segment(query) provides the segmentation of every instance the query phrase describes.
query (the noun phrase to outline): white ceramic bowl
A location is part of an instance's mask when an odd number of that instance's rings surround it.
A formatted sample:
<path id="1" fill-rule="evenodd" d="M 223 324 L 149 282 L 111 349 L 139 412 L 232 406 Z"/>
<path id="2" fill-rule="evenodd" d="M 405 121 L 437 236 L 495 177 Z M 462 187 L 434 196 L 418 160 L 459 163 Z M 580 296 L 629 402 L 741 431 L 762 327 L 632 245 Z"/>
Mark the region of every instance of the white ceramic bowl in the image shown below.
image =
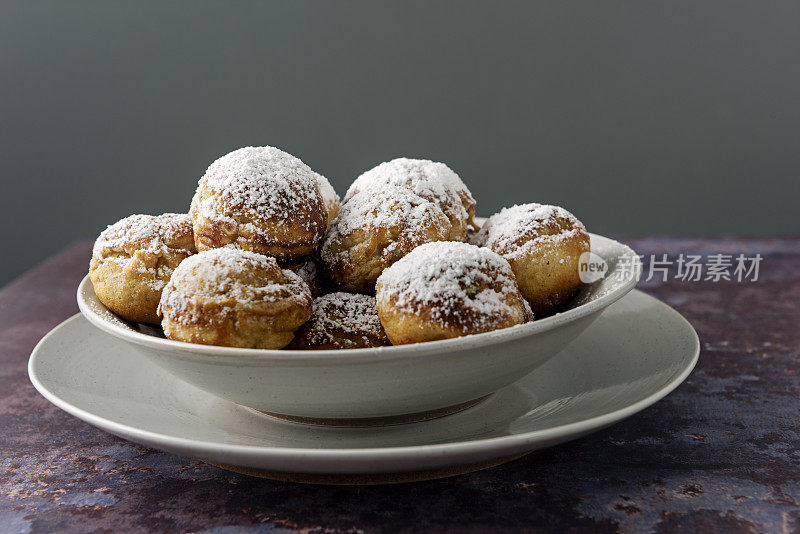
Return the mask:
<path id="1" fill-rule="evenodd" d="M 560 352 L 593 322 L 603 310 L 633 289 L 641 272 L 641 261 L 629 247 L 602 236 L 592 235 L 592 252 L 607 262 L 608 271 L 605 278 L 584 286 L 568 311 L 523 325 L 478 335 L 411 345 L 365 349 L 308 351 L 245 349 L 191 344 L 164 339 L 156 328 L 125 322 L 105 307 L 96 296 L 88 276 L 80 284 L 77 295 L 80 310 L 93 325 L 136 348 L 138 352 L 179 378 L 213 394 L 251 408 L 308 422 L 325 422 L 335 424 L 364 424 L 408 421 L 428 418 L 460 409 L 514 382 Z"/>

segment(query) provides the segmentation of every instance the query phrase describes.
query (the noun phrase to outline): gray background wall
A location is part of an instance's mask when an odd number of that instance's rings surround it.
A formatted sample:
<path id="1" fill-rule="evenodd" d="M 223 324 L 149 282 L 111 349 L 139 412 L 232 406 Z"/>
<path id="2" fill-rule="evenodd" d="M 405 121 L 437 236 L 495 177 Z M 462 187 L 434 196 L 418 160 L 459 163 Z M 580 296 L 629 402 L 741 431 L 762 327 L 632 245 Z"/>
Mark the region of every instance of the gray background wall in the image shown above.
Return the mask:
<path id="1" fill-rule="evenodd" d="M 428 157 L 449 163 L 471 187 L 483 215 L 515 202 L 536 201 L 566 205 L 595 232 L 625 235 L 666 234 L 796 234 L 800 146 L 800 3 L 795 1 L 745 2 L 726 0 L 667 2 L 373 2 L 58 2 L 0 2 L 0 221 L 2 232 L 1 284 L 77 238 L 90 238 L 125 214 L 186 210 L 198 178 L 213 158 L 245 144 L 273 144 L 295 154 L 329 178 L 340 193 L 359 172 L 394 156 Z"/>

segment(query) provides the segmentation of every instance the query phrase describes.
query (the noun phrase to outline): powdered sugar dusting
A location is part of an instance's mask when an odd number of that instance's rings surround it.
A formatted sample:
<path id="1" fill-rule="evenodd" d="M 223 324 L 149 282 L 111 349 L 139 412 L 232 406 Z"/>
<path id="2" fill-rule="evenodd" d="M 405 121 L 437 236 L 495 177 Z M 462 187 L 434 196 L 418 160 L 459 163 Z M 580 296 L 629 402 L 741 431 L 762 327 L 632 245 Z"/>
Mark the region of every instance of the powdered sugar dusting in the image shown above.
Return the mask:
<path id="1" fill-rule="evenodd" d="M 196 320 L 191 315 L 200 303 L 214 302 L 227 307 L 250 306 L 281 301 L 296 302 L 303 306 L 311 301 L 310 291 L 300 277 L 291 271 L 281 269 L 274 258 L 232 247 L 224 247 L 201 252 L 184 260 L 175 270 L 162 295 L 160 308 L 172 310 L 173 320 L 190 324 Z"/>
<path id="2" fill-rule="evenodd" d="M 389 344 L 378 316 L 375 298 L 367 295 L 337 292 L 316 298 L 313 303 L 313 313 L 303 332 L 306 342 L 315 345 L 326 345 L 341 343 L 341 334 L 361 340 L 360 346 L 373 346 L 376 340 L 384 340 L 386 345 Z"/>
<path id="3" fill-rule="evenodd" d="M 396 186 L 367 186 L 342 206 L 340 214 L 335 221 L 335 226 L 338 231 L 346 233 L 362 227 L 366 224 L 373 226 L 395 226 L 402 223 L 410 227 L 421 227 L 430 226 L 441 211 L 436 205 L 429 201 L 404 188 Z"/>
<path id="4" fill-rule="evenodd" d="M 522 302 L 514 275 L 507 261 L 491 250 L 460 242 L 436 242 L 422 245 L 384 271 L 377 281 L 377 301 L 382 304 L 391 302 L 391 306 L 398 311 L 414 314 L 425 313 L 445 325 L 462 326 L 466 324 L 476 330 L 489 330 L 513 317 L 522 318 Z"/>
<path id="5" fill-rule="evenodd" d="M 163 254 L 171 248 L 179 248 L 193 251 L 194 247 L 192 239 L 192 224 L 190 216 L 186 214 L 167 213 L 157 216 L 136 214 L 129 216 L 106 228 L 95 241 L 93 248 L 93 254 L 96 258 L 101 259 L 122 252 L 131 253 L 136 250 L 144 250 L 157 254 Z"/>
<path id="6" fill-rule="evenodd" d="M 156 291 L 161 291 L 173 272 L 174 267 L 187 257 L 196 252 L 193 236 L 191 217 L 187 214 L 166 213 L 158 216 L 146 215 L 131 215 L 106 228 L 94 242 L 90 271 L 102 265 L 113 266 L 118 269 L 138 273 L 138 283 L 145 284 Z"/>
<path id="7" fill-rule="evenodd" d="M 503 209 L 488 219 L 475 237 L 474 244 L 490 248 L 506 257 L 513 258 L 536 252 L 538 248 L 546 244 L 553 245 L 586 233 L 584 226 L 576 217 L 562 207 L 531 203 Z"/>
<path id="8" fill-rule="evenodd" d="M 393 185 L 407 188 L 423 198 L 440 204 L 450 218 L 456 217 L 463 221 L 467 221 L 469 217 L 464 204 L 474 206 L 475 202 L 469 190 L 456 173 L 443 163 L 420 159 L 398 158 L 379 165 L 365 172 L 356 179 L 347 191 L 344 201 L 346 204 L 359 190 L 374 184 Z"/>
<path id="9" fill-rule="evenodd" d="M 199 183 L 193 206 L 206 219 L 234 224 L 234 214 L 243 215 L 251 219 L 262 220 L 297 218 L 306 213 L 325 209 L 319 183 L 323 178 L 299 159 L 275 147 L 244 147 L 223 156 L 210 165 Z M 307 230 L 314 221 L 306 221 Z"/>
<path id="10" fill-rule="evenodd" d="M 390 231 L 395 237 L 384 252 L 391 255 L 395 247 L 421 241 L 430 233 L 445 237 L 447 228 L 442 228 L 448 225 L 446 217 L 438 206 L 405 188 L 393 185 L 372 184 L 359 191 L 343 204 L 337 217 L 333 222 L 321 251 L 322 258 L 329 262 L 337 260 L 331 244 L 358 230 L 381 232 Z"/>

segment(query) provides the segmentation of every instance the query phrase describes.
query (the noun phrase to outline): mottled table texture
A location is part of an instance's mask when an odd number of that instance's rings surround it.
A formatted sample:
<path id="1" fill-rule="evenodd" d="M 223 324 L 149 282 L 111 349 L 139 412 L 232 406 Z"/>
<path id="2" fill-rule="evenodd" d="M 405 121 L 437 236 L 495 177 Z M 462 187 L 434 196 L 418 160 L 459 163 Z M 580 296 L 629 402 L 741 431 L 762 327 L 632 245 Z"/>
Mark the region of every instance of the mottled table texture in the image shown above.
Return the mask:
<path id="1" fill-rule="evenodd" d="M 641 254 L 762 254 L 758 282 L 694 282 L 654 279 L 639 286 L 679 310 L 697 329 L 703 346 L 699 364 L 690 378 L 664 401 L 606 430 L 482 472 L 422 483 L 370 487 L 312 486 L 251 478 L 121 440 L 67 415 L 43 399 L 28 382 L 25 365 L 33 346 L 47 331 L 77 311 L 74 292 L 88 265 L 89 243 L 79 243 L 0 290 L 0 531 L 194 531 L 231 532 L 301 530 L 352 531 L 517 531 L 562 530 L 692 532 L 800 531 L 800 387 L 799 368 L 800 238 L 764 239 L 682 239 L 652 238 L 626 240 Z"/>

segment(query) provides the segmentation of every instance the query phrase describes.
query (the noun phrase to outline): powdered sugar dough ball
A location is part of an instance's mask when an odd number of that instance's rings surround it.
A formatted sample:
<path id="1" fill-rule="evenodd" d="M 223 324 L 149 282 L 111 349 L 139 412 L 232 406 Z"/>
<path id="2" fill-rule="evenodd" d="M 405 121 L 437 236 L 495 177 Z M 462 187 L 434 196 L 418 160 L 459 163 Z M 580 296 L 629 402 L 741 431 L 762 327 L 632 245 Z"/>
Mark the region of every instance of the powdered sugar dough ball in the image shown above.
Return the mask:
<path id="1" fill-rule="evenodd" d="M 438 205 L 403 187 L 383 184 L 370 184 L 351 196 L 342 206 L 328 233 L 321 249 L 320 256 L 327 278 L 339 289 L 354 292 L 374 293 L 375 282 L 382 271 L 423 243 L 447 240 L 453 230 L 449 220 Z"/>
<path id="2" fill-rule="evenodd" d="M 352 183 L 344 198 L 345 203 L 363 188 L 373 185 L 392 185 L 406 188 L 421 197 L 438 205 L 451 222 L 451 232 L 446 238 L 451 241 L 466 241 L 468 228 L 474 226 L 475 202 L 469 190 L 456 173 L 443 163 L 420 159 L 398 158 L 381 164 L 365 172 Z"/>
<path id="3" fill-rule="evenodd" d="M 531 203 L 503 209 L 485 222 L 476 239 L 477 244 L 486 247 L 499 254 L 508 261 L 515 274 L 523 295 L 529 302 L 536 317 L 549 315 L 562 309 L 582 286 L 579 269 L 581 255 L 590 250 L 590 237 L 582 223 L 573 215 L 565 209 L 555 206 Z"/>
<path id="4" fill-rule="evenodd" d="M 110 310 L 127 320 L 157 324 L 159 320 L 156 311 L 162 291 L 176 267 L 185 259 L 196 252 L 190 216 L 186 214 L 164 214 L 159 216 L 145 215 L 131 215 L 110 226 L 100 234 L 94 244 L 89 273 L 96 295 Z"/>
<path id="5" fill-rule="evenodd" d="M 321 177 L 299 159 L 279 149 L 268 147 L 247 147 L 236 150 L 220 158 L 211 164 L 199 182 L 191 207 L 196 246 L 201 251 L 229 245 L 274 257 L 283 265 L 298 265 L 315 250 L 325 231 L 328 213 L 319 185 Z"/>
<path id="6" fill-rule="evenodd" d="M 391 345 L 378 318 L 376 302 L 374 297 L 362 294 L 336 292 L 314 299 L 312 317 L 298 331 L 289 348 L 310 350 L 366 348 Z"/>
<path id="7" fill-rule="evenodd" d="M 228 247 L 198 253 L 178 266 L 164 290 L 159 305 L 159 313 L 163 316 L 162 325 L 167 338 L 183 342 L 247 348 L 278 349 L 285 347 L 293 338 L 295 330 L 308 320 L 312 311 L 312 297 L 306 284 L 292 271 L 280 268 L 275 258 Z"/>
<path id="8" fill-rule="evenodd" d="M 377 281 L 376 296 L 379 316 L 387 335 L 394 345 L 438 340 L 497 330 L 526 322 L 529 317 L 512 271 L 507 261 L 490 250 L 459 242 L 440 242 L 422 245 L 384 271 Z"/>

